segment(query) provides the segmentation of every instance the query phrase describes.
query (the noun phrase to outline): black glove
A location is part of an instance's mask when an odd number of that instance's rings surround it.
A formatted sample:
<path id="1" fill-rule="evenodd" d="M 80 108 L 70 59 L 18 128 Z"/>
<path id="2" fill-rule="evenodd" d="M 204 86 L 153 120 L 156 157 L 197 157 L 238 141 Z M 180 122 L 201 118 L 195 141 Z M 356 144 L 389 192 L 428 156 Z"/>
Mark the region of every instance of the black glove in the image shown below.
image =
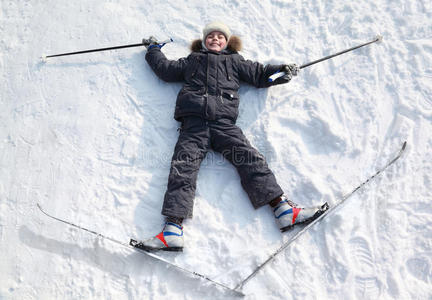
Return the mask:
<path id="1" fill-rule="evenodd" d="M 283 72 L 285 72 L 285 75 L 275 80 L 277 81 L 274 82 L 281 83 L 285 83 L 289 82 L 292 78 L 293 76 L 297 76 L 300 70 L 299 66 L 296 64 L 287 64 L 289 65 L 284 65 L 280 71 Z"/>
<path id="2" fill-rule="evenodd" d="M 154 47 L 158 47 L 161 48 L 161 46 L 158 42 L 156 38 L 153 36 L 151 36 L 147 39 L 143 39 L 142 42 L 143 44 L 146 48 L 148 50 Z"/>

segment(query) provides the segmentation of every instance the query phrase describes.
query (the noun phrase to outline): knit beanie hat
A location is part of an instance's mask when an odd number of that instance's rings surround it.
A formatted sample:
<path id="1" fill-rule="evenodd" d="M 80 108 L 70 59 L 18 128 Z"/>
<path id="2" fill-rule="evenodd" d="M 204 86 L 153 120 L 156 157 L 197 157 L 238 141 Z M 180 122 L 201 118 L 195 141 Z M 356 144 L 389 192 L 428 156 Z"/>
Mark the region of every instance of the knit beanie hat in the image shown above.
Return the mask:
<path id="1" fill-rule="evenodd" d="M 203 40 L 204 42 L 207 36 L 207 35 L 214 31 L 219 31 L 221 32 L 225 35 L 227 42 L 231 36 L 231 32 L 227 25 L 226 25 L 223 23 L 218 21 L 214 21 L 206 25 L 203 30 Z"/>

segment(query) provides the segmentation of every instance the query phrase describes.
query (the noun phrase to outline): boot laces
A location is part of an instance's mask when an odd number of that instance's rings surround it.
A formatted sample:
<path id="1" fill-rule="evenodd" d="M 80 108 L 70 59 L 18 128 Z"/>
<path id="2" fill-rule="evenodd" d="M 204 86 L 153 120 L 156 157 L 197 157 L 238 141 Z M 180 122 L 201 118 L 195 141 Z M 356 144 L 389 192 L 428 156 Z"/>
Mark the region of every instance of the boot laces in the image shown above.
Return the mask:
<path id="1" fill-rule="evenodd" d="M 287 199 L 286 199 L 288 204 L 292 207 L 293 207 L 297 208 L 298 206 L 298 204 L 297 204 L 291 200 Z"/>

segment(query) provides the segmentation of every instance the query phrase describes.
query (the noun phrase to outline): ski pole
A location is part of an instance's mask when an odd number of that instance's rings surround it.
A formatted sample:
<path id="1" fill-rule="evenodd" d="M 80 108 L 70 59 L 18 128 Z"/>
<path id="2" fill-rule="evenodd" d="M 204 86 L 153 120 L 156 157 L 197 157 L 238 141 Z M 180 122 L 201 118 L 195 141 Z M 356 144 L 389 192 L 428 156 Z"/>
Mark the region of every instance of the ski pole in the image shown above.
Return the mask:
<path id="1" fill-rule="evenodd" d="M 45 61 L 48 58 L 63 56 L 73 55 L 94 52 L 112 50 L 125 48 L 134 47 L 144 46 L 144 44 L 142 43 L 136 43 L 138 44 L 133 44 L 125 45 L 110 47 L 95 49 L 86 50 L 74 52 L 50 55 L 42 55 L 41 59 Z M 170 38 L 166 40 L 159 43 L 164 44 L 169 43 L 174 41 L 172 40 L 174 39 Z"/>
<path id="2" fill-rule="evenodd" d="M 381 42 L 383 38 L 381 35 L 377 35 L 373 40 L 356 46 L 350 48 L 336 53 L 322 58 L 302 65 L 298 68 L 302 69 L 310 66 L 315 64 L 332 58 L 340 55 L 354 50 L 368 45 L 377 42 Z M 279 72 L 275 73 L 269 77 L 269 82 L 276 80 L 276 79 L 285 75 L 285 72 Z"/>

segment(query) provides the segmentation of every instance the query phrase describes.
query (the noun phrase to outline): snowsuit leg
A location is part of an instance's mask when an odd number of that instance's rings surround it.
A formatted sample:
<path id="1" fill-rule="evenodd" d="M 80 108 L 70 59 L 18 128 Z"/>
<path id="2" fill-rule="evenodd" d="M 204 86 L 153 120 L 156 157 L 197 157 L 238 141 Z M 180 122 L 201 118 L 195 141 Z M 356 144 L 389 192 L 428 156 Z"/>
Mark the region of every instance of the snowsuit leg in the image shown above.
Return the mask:
<path id="1" fill-rule="evenodd" d="M 164 201 L 162 211 L 162 215 L 181 218 L 191 218 L 193 211 L 193 205 L 195 194 L 197 177 L 200 165 L 202 161 L 205 157 L 208 151 L 209 145 L 209 131 L 203 119 L 196 117 L 189 117 L 184 119 L 179 137 L 174 150 L 168 181 L 167 190 L 164 197 Z"/>
<path id="2" fill-rule="evenodd" d="M 215 151 L 219 152 L 229 161 L 235 166 L 240 176 L 242 186 L 248 195 L 253 206 L 257 208 L 265 205 L 283 194 L 281 187 L 279 186 L 273 173 L 269 168 L 264 158 L 256 149 L 252 147 L 240 128 L 231 121 L 227 119 L 216 121 L 210 128 L 211 146 Z"/>

